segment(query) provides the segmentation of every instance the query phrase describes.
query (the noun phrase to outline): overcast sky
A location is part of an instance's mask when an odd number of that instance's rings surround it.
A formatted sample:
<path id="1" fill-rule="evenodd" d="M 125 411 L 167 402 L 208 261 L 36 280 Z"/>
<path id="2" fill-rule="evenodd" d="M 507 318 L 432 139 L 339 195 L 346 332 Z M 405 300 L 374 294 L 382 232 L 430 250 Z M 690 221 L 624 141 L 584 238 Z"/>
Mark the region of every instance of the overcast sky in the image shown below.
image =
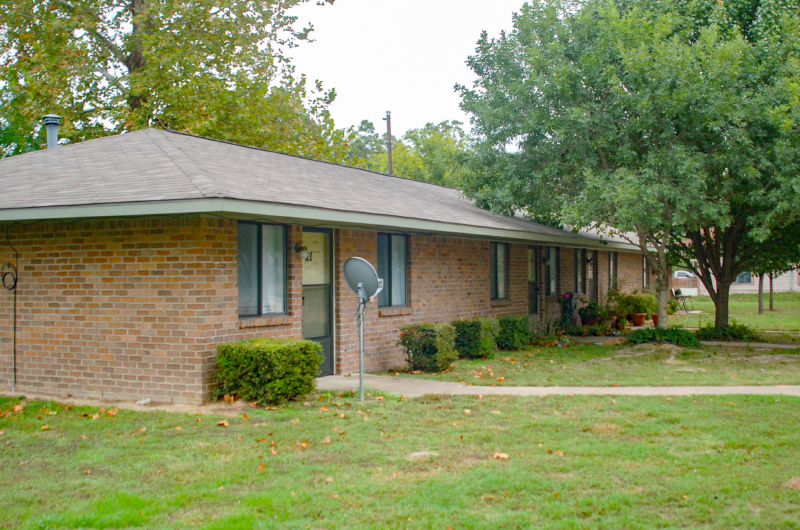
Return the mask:
<path id="1" fill-rule="evenodd" d="M 336 88 L 337 97 L 330 110 L 338 127 L 357 126 L 363 118 L 372 121 L 378 131 L 385 131 L 384 117 L 387 110 L 392 111 L 392 133 L 399 138 L 406 130 L 445 120 L 461 120 L 468 129 L 468 118 L 459 108 L 460 96 L 452 89 L 457 82 L 471 86 L 474 77 L 464 62 L 473 51 L 483 29 L 493 36 L 512 28 L 512 13 L 519 10 L 525 0 L 336 0 L 334 5 L 317 6 L 313 1 L 292 10 L 299 17 L 298 25 L 312 22 L 314 43 L 305 43 L 291 51 L 298 71 L 306 74 L 311 80 L 321 79 L 326 88 Z"/>

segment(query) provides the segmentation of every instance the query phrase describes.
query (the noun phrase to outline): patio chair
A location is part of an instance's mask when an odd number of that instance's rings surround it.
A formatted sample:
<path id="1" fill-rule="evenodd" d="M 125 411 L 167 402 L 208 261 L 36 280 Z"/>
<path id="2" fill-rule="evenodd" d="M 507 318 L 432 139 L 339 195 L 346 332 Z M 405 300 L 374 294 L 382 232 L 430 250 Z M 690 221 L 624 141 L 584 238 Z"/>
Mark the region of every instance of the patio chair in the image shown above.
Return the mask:
<path id="1" fill-rule="evenodd" d="M 678 302 L 679 307 L 683 308 L 684 312 L 688 313 L 687 302 L 690 304 L 693 311 L 693 304 L 691 296 L 686 296 L 682 294 L 680 289 L 671 289 L 671 293 L 673 298 Z"/>

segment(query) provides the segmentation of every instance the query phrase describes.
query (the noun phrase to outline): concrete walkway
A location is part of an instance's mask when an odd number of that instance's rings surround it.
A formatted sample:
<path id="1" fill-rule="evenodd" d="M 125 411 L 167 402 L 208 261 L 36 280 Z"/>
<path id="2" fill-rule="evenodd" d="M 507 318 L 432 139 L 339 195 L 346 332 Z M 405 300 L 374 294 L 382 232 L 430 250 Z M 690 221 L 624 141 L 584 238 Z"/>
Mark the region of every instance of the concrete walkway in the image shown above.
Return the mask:
<path id="1" fill-rule="evenodd" d="M 459 395 L 502 395 L 525 396 L 572 395 L 601 395 L 662 396 L 717 395 L 777 395 L 800 396 L 800 386 L 692 386 L 658 387 L 631 386 L 627 387 L 561 387 L 557 386 L 541 387 L 509 386 L 467 386 L 460 383 L 402 377 L 380 376 L 365 373 L 364 383 L 367 388 L 412 398 L 430 394 Z M 330 376 L 317 378 L 317 390 L 339 391 L 358 390 L 359 380 L 357 373 L 350 376 Z"/>
<path id="2" fill-rule="evenodd" d="M 707 341 L 700 341 L 703 346 L 717 346 L 733 348 L 777 349 L 782 349 L 789 350 L 800 349 L 800 343 L 794 344 L 781 344 L 753 342 Z M 624 341 L 625 337 L 569 337 L 570 343 L 584 343 L 600 345 L 605 345 L 610 341 L 613 346 L 614 341 Z"/>

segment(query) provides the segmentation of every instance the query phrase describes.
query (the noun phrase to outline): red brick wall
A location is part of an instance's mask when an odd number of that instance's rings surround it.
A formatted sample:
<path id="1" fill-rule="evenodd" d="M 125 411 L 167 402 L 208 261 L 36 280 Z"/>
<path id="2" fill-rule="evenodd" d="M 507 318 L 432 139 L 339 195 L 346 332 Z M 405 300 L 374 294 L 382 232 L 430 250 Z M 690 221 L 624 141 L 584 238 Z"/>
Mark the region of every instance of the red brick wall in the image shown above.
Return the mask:
<path id="1" fill-rule="evenodd" d="M 209 396 L 216 344 L 246 338 L 270 336 L 288 338 L 302 337 L 302 261 L 292 246 L 302 238 L 302 227 L 290 226 L 287 231 L 288 279 L 288 312 L 281 317 L 238 319 L 237 254 L 237 221 L 194 216 L 175 219 L 161 218 L 48 223 L 11 227 L 10 241 L 19 251 L 18 318 L 18 391 L 126 399 L 152 398 L 159 401 L 198 402 Z M 369 371 L 403 365 L 404 355 L 396 345 L 398 327 L 407 324 L 528 313 L 527 244 L 509 244 L 509 299 L 499 302 L 490 300 L 490 241 L 412 234 L 408 236 L 409 307 L 380 309 L 370 304 L 367 315 L 366 366 Z M 348 289 L 341 272 L 345 259 L 358 255 L 377 265 L 377 231 L 338 229 L 334 231 L 336 373 L 350 373 L 358 368 L 358 341 L 355 318 L 356 296 Z M 0 388 L 11 388 L 13 293 L 0 289 Z M 561 248 L 559 293 L 574 290 L 574 250 Z M 641 290 L 641 256 L 620 253 L 619 276 L 628 274 Z M 556 297 L 545 299 L 544 290 L 540 291 L 540 318 L 553 321 L 560 315 Z M 607 288 L 607 257 L 601 251 L 599 273 L 601 298 Z M 0 261 L 13 261 L 13 253 L 3 244 Z M 539 281 L 543 288 L 544 268 L 539 266 Z"/>
<path id="2" fill-rule="evenodd" d="M 195 217 L 176 219 L 156 219 L 88 221 L 71 224 L 47 223 L 11 228 L 11 241 L 19 251 L 18 316 L 18 392 L 33 391 L 80 396 L 134 399 L 149 397 L 158 401 L 198 402 L 208 394 L 216 343 L 254 336 L 299 337 L 301 320 L 299 258 L 290 251 L 288 317 L 239 321 L 237 314 L 237 230 L 235 221 Z M 0 388 L 12 387 L 12 292 L 0 291 Z M 13 261 L 13 254 L 5 247 L 0 254 L 1 261 Z M 292 244 L 300 229 L 290 229 L 288 245 Z M 239 329 L 249 323 L 260 327 Z"/>
<path id="3" fill-rule="evenodd" d="M 526 244 L 509 244 L 509 300 L 495 301 L 490 300 L 490 241 L 413 234 L 408 236 L 408 308 L 379 308 L 372 303 L 367 310 L 365 345 L 365 364 L 368 371 L 402 366 L 405 362 L 404 354 L 396 344 L 399 328 L 406 324 L 426 322 L 448 322 L 459 319 L 528 313 Z M 377 265 L 377 232 L 340 229 L 336 231 L 337 306 L 339 318 L 336 325 L 337 339 L 336 373 L 350 373 L 358 370 L 358 339 L 355 314 L 358 300 L 347 286 L 341 272 L 344 263 L 349 257 L 360 256 Z"/>

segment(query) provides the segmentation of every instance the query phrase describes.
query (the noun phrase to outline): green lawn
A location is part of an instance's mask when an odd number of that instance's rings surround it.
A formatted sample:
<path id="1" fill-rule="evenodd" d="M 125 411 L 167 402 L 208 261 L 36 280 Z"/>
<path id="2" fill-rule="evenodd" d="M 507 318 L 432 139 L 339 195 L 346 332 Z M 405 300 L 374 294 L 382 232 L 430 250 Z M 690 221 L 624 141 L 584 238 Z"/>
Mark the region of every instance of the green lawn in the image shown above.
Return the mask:
<path id="1" fill-rule="evenodd" d="M 673 349 L 672 345 L 645 344 L 634 346 L 601 346 L 574 342 L 565 348 L 541 347 L 514 352 L 500 352 L 495 359 L 458 360 L 451 370 L 440 374 L 411 374 L 401 372 L 397 375 L 459 382 L 476 385 L 517 386 L 669 386 L 694 385 L 759 385 L 800 384 L 800 350 L 773 350 L 749 349 L 745 346 L 734 348 L 704 347 L 700 349 Z"/>
<path id="2" fill-rule="evenodd" d="M 800 292 L 789 292 L 785 293 L 775 293 L 775 311 L 768 311 L 768 293 L 765 293 L 765 314 L 758 315 L 758 303 L 757 294 L 736 294 L 731 296 L 729 310 L 730 317 L 757 330 L 800 332 Z M 693 298 L 694 309 L 704 311 L 703 315 L 687 315 L 679 311 L 670 318 L 670 324 L 677 324 L 689 327 L 696 327 L 702 325 L 714 324 L 715 307 L 709 296 L 698 296 Z"/>
<path id="3" fill-rule="evenodd" d="M 611 397 L 483 398 L 467 396 L 401 400 L 389 397 L 360 406 L 351 399 L 321 396 L 303 404 L 272 411 L 256 410 L 228 419 L 229 427 L 216 426 L 222 418 L 153 412 L 106 411 L 35 402 L 14 413 L 17 400 L 0 399 L 0 528 L 27 528 L 376 529 L 618 528 L 635 529 L 672 528 L 800 528 L 800 412 L 800 398 L 727 396 L 674 398 Z"/>

